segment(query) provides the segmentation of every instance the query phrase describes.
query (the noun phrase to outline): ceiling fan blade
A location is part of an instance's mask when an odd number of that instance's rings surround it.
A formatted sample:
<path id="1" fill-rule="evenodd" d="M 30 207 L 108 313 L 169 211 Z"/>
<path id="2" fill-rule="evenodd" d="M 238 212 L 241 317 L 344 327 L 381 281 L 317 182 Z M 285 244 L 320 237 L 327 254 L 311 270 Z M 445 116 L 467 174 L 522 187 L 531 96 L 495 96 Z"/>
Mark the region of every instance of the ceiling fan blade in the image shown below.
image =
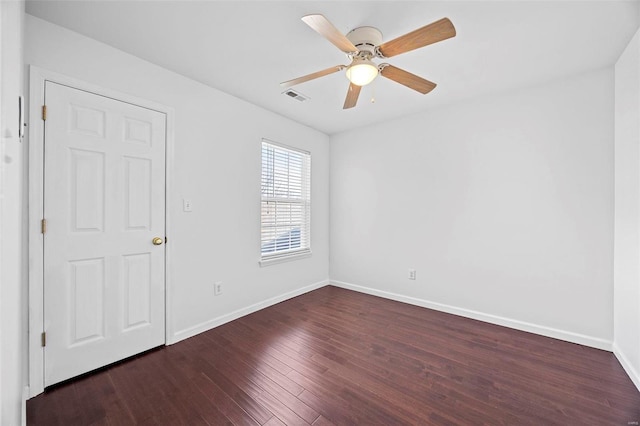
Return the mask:
<path id="1" fill-rule="evenodd" d="M 358 50 L 349 39 L 338 30 L 329 20 L 320 14 L 313 14 L 311 15 L 307 15 L 301 18 L 305 23 L 345 53 L 357 52 Z"/>
<path id="2" fill-rule="evenodd" d="M 455 28 L 448 18 L 444 18 L 430 24 L 399 37 L 390 41 L 386 42 L 379 46 L 378 51 L 385 57 L 390 57 L 429 45 L 455 36 L 456 32 Z"/>
<path id="3" fill-rule="evenodd" d="M 436 84 L 418 76 L 388 64 L 384 64 L 381 71 L 380 70 L 381 75 L 405 86 L 424 94 L 428 93 L 436 87 Z"/>
<path id="4" fill-rule="evenodd" d="M 333 67 L 310 74 L 303 76 L 287 81 L 280 83 L 281 86 L 285 87 L 289 87 L 308 81 L 328 75 L 339 71 L 347 67 L 343 65 L 338 65 Z"/>
<path id="5" fill-rule="evenodd" d="M 356 106 L 357 101 L 360 93 L 361 87 L 352 83 L 350 83 L 345 101 L 343 108 L 344 109 L 348 109 L 353 107 Z"/>

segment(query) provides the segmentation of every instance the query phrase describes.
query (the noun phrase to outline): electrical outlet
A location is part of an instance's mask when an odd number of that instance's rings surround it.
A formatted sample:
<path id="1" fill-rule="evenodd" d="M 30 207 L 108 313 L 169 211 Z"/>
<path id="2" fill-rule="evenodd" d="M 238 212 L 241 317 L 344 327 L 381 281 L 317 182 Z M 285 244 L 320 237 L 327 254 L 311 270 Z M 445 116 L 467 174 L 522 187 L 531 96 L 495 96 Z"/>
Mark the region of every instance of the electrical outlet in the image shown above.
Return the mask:
<path id="1" fill-rule="evenodd" d="M 408 272 L 408 279 L 411 280 L 415 280 L 416 278 L 416 270 L 414 269 L 409 269 Z"/>
<path id="2" fill-rule="evenodd" d="M 223 286 L 222 282 L 215 282 L 214 285 L 214 295 L 216 295 L 217 296 L 222 294 L 223 290 Z"/>
<path id="3" fill-rule="evenodd" d="M 192 203 L 190 199 L 183 199 L 183 211 L 186 212 L 191 212 L 192 210 Z"/>

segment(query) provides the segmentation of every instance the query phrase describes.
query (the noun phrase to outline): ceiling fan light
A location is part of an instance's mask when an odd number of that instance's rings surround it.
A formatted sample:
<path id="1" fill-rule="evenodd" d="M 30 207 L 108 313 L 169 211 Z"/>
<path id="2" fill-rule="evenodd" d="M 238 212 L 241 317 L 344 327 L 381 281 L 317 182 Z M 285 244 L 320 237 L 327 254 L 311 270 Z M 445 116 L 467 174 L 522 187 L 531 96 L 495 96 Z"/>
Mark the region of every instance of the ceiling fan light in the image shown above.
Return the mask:
<path id="1" fill-rule="evenodd" d="M 351 65 L 347 67 L 346 74 L 351 83 L 360 86 L 364 86 L 372 82 L 378 76 L 378 68 L 371 60 L 356 60 L 355 58 Z"/>

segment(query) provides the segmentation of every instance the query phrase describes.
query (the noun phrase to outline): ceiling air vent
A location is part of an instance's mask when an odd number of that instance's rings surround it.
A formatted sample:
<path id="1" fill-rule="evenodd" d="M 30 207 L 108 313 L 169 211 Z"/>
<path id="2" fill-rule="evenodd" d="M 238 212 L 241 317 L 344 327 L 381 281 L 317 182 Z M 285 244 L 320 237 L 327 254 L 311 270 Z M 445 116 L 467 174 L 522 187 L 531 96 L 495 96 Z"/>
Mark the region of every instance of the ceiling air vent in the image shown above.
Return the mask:
<path id="1" fill-rule="evenodd" d="M 294 90 L 290 89 L 289 89 L 284 92 L 281 92 L 285 95 L 301 102 L 303 102 L 309 99 L 308 97 Z"/>

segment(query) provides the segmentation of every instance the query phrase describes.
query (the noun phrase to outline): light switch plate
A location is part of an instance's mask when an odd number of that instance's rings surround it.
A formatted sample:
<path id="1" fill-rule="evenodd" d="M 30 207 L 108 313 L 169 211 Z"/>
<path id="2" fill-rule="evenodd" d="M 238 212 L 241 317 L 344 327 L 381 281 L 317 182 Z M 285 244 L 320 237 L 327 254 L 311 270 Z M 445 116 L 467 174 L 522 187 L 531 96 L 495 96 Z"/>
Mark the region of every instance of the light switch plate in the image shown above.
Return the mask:
<path id="1" fill-rule="evenodd" d="M 183 211 L 186 212 L 191 212 L 192 210 L 192 203 L 190 199 L 183 199 Z"/>

